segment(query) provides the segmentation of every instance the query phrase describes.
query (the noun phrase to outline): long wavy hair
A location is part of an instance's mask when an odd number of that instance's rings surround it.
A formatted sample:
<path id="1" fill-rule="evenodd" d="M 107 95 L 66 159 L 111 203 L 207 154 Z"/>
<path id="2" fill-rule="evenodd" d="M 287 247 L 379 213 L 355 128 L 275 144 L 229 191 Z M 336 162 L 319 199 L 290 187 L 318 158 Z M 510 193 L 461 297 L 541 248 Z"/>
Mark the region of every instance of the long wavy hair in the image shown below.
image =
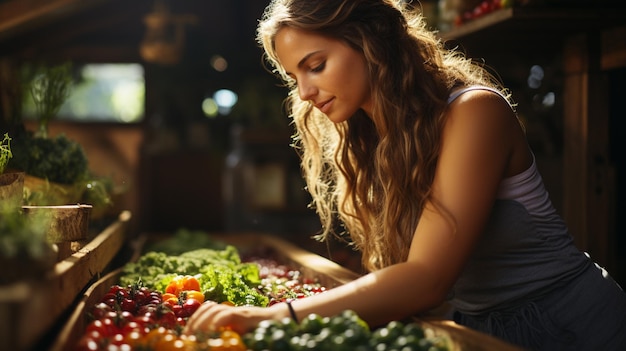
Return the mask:
<path id="1" fill-rule="evenodd" d="M 478 84 L 504 90 L 492 74 L 482 65 L 473 61 L 458 51 L 447 49 L 433 31 L 429 30 L 419 11 L 400 0 L 273 0 L 266 9 L 257 29 L 257 40 L 266 52 L 264 56 L 272 71 L 282 79 L 289 89 L 286 106 L 296 130 L 292 144 L 301 157 L 301 165 L 314 208 L 321 219 L 322 231 L 316 238 L 322 241 L 332 234 L 348 239 L 361 253 L 363 267 L 371 271 L 406 260 L 412 237 L 425 204 L 431 201 L 431 188 L 439 153 L 447 99 L 454 88 Z M 274 45 L 275 33 L 286 26 L 341 40 L 364 56 L 369 73 L 373 109 L 370 117 L 360 110 L 345 122 L 334 124 L 309 102 L 300 100 L 294 80 L 286 75 L 278 60 Z M 338 229 L 343 225 L 349 237 Z"/>

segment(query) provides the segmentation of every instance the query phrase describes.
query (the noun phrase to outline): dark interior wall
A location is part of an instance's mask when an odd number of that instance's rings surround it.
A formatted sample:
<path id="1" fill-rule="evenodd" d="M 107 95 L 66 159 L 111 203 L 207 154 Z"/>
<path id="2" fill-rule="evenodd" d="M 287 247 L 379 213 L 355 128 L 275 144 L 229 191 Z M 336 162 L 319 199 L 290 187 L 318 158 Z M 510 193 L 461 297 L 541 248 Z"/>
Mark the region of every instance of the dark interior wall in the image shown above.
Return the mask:
<path id="1" fill-rule="evenodd" d="M 615 168 L 614 179 L 616 190 L 614 195 L 615 201 L 615 225 L 614 232 L 616 233 L 612 247 L 615 252 L 616 262 L 613 262 L 612 267 L 614 267 L 616 280 L 624 286 L 626 283 L 626 234 L 626 226 L 621 216 L 626 212 L 626 155 L 623 151 L 626 147 L 626 130 L 624 121 L 626 118 L 626 106 L 623 102 L 623 88 L 626 84 L 626 68 L 619 68 L 609 72 L 610 88 L 611 93 L 609 98 L 610 104 L 610 137 L 609 143 L 611 160 L 609 162 Z"/>

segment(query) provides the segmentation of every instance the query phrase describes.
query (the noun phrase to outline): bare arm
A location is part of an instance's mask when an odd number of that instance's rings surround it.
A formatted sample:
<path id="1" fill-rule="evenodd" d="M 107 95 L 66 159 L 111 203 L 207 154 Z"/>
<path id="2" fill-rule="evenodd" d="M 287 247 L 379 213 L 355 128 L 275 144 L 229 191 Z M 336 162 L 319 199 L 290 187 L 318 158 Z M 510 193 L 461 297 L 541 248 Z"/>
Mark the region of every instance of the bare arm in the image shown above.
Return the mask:
<path id="1" fill-rule="evenodd" d="M 520 172 L 529 166 L 529 155 L 523 135 L 508 105 L 499 97 L 491 93 L 478 91 L 464 94 L 459 100 L 451 105 L 443 135 L 442 149 L 433 186 L 433 201 L 424 211 L 415 232 L 407 261 L 377 271 L 321 294 L 294 301 L 293 306 L 300 319 L 311 313 L 330 316 L 347 309 L 354 310 L 371 325 L 379 325 L 390 320 L 399 319 L 433 308 L 442 302 L 465 264 L 488 219 L 498 186 L 503 177 Z M 188 332 L 198 328 L 230 325 L 243 331 L 251 328 L 263 319 L 288 317 L 290 313 L 284 304 L 278 304 L 267 308 L 230 308 L 226 306 L 207 306 L 197 312 L 189 322 Z"/>

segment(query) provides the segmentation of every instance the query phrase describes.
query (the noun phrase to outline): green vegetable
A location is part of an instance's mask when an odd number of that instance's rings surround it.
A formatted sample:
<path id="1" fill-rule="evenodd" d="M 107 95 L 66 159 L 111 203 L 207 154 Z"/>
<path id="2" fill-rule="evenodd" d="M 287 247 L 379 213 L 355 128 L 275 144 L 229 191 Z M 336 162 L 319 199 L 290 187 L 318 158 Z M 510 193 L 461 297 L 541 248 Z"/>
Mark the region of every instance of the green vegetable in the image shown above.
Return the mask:
<path id="1" fill-rule="evenodd" d="M 201 288 L 207 299 L 219 302 L 229 301 L 237 305 L 249 305 L 266 306 L 270 300 L 255 289 L 261 282 L 258 265 L 254 263 L 242 263 L 238 251 L 234 246 L 228 245 L 222 250 L 209 249 L 205 248 L 185 252 L 179 255 L 169 255 L 163 252 L 150 251 L 141 256 L 136 262 L 127 263 L 124 267 L 120 279 L 120 283 L 125 286 L 141 280 L 145 286 L 163 292 L 171 280 L 178 275 L 192 275 L 197 277 L 201 284 Z"/>
<path id="2" fill-rule="evenodd" d="M 392 321 L 385 325 L 372 331 L 364 320 L 351 310 L 345 310 L 339 314 L 329 317 L 322 317 L 316 314 L 305 316 L 299 323 L 295 323 L 291 318 L 285 318 L 281 320 L 267 320 L 260 322 L 253 331 L 246 333 L 241 337 L 250 351 L 274 350 L 331 350 L 335 351 L 364 350 L 417 350 L 440 351 L 451 350 L 452 342 L 449 337 L 432 335 L 425 333 L 425 329 L 418 324 L 411 322 Z"/>
<path id="3" fill-rule="evenodd" d="M 190 230 L 183 228 L 181 228 L 174 233 L 170 238 L 153 243 L 147 247 L 147 251 L 156 251 L 165 253 L 169 255 L 179 255 L 183 253 L 197 249 L 204 248 L 219 250 L 223 250 L 228 246 L 224 242 L 217 240 L 209 235 L 207 232 L 199 230 Z"/>
<path id="4" fill-rule="evenodd" d="M 5 133 L 3 140 L 0 143 L 0 174 L 4 172 L 8 163 L 10 158 L 12 158 L 11 146 L 10 143 L 11 139 L 8 134 L 9 133 Z"/>

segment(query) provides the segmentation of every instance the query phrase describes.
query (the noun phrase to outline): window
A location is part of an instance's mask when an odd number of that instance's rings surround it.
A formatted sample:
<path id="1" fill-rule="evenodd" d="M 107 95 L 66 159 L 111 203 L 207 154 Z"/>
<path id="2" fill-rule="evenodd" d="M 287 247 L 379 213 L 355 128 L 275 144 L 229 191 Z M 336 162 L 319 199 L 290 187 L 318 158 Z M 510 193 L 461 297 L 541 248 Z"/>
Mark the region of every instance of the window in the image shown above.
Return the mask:
<path id="1" fill-rule="evenodd" d="M 73 70 L 73 81 L 69 95 L 57 114 L 56 119 L 83 122 L 100 122 L 133 123 L 141 121 L 144 116 L 145 85 L 143 65 L 137 64 L 85 64 L 79 66 L 75 66 Z M 35 116 L 35 107 L 31 96 L 27 93 L 24 111 L 24 115 L 31 118 Z"/>

